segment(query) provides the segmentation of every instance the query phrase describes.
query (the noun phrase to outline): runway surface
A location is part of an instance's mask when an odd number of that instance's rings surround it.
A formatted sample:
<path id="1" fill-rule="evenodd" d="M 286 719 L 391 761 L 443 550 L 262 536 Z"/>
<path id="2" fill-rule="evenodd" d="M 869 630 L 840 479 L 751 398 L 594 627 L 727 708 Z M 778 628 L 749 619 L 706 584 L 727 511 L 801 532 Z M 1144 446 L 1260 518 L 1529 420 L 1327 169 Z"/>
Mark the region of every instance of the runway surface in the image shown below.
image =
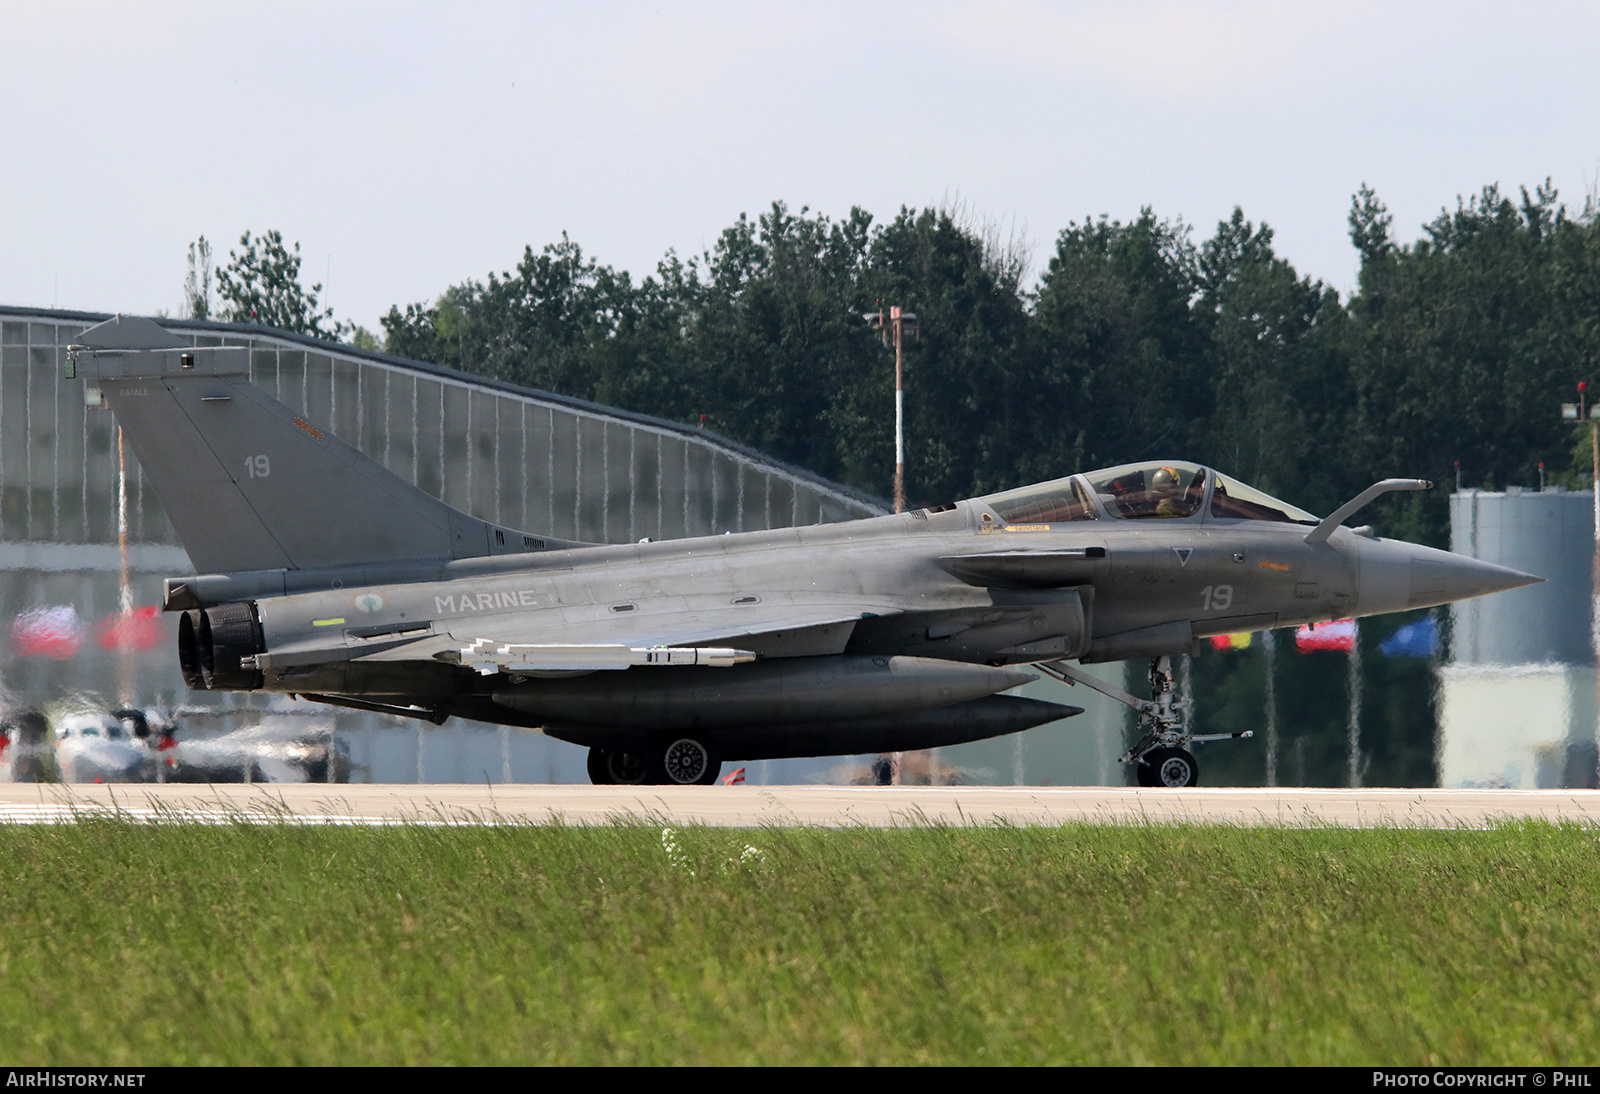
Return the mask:
<path id="1" fill-rule="evenodd" d="M 0 823 L 49 823 L 110 814 L 150 822 L 264 822 L 358 824 L 431 823 L 446 824 L 559 822 L 586 825 L 626 822 L 741 827 L 784 825 L 887 827 L 926 824 L 974 825 L 1045 825 L 1078 822 L 1121 824 L 1189 822 L 1237 825 L 1458 828 L 1517 818 L 1600 824 L 1600 790 L 1238 789 L 1151 790 L 1126 788 L 738 786 L 732 787 L 599 787 L 575 785 L 382 785 L 270 784 L 213 786 L 141 784 L 109 785 L 0 784 Z"/>

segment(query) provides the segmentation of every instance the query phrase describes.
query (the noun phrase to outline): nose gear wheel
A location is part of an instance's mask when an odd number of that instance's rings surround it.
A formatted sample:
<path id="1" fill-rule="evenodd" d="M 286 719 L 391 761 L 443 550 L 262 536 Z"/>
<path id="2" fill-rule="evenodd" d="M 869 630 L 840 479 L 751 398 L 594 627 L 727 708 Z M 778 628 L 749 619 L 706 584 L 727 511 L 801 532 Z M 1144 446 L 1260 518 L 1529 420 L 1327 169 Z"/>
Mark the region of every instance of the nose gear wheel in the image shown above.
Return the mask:
<path id="1" fill-rule="evenodd" d="M 1149 787 L 1192 787 L 1198 785 L 1199 765 L 1188 748 L 1192 744 L 1254 736 L 1252 731 L 1218 734 L 1191 734 L 1183 722 L 1181 713 L 1189 702 L 1174 695 L 1170 657 L 1164 655 L 1151 660 L 1149 674 L 1152 699 L 1144 700 L 1094 677 L 1063 661 L 1038 663 L 1034 667 L 1070 685 L 1082 683 L 1133 709 L 1138 715 L 1143 732 L 1138 740 L 1120 759 L 1121 764 L 1134 765 L 1139 785 Z"/>
<path id="2" fill-rule="evenodd" d="M 1179 788 L 1193 787 L 1198 784 L 1199 771 L 1197 761 L 1191 753 L 1179 748 L 1157 748 L 1147 753 L 1139 760 L 1136 769 L 1140 786 Z"/>

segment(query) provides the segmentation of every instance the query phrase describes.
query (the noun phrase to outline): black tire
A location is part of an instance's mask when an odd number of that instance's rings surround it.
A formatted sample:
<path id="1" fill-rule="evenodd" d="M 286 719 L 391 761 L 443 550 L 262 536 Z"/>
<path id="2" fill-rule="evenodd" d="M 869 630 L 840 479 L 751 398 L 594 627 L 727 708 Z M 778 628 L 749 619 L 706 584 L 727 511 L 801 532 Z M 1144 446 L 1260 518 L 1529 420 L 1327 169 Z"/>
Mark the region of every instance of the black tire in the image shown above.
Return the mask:
<path id="1" fill-rule="evenodd" d="M 684 736 L 666 739 L 652 752 L 652 781 L 664 785 L 711 785 L 720 774 L 721 760 L 714 746 L 700 738 Z"/>
<path id="2" fill-rule="evenodd" d="M 591 747 L 588 751 L 586 766 L 588 775 L 593 785 L 614 785 L 615 781 L 611 776 L 608 767 L 609 756 L 606 751 L 596 747 Z"/>
<path id="3" fill-rule="evenodd" d="M 651 781 L 649 777 L 651 773 L 643 757 L 637 753 L 610 751 L 606 753 L 606 772 L 609 779 L 609 785 L 641 785 Z"/>
<path id="4" fill-rule="evenodd" d="M 1140 785 L 1146 787 L 1184 788 L 1197 786 L 1199 778 L 1198 762 L 1190 752 L 1177 748 L 1158 748 L 1146 754 L 1137 766 Z"/>

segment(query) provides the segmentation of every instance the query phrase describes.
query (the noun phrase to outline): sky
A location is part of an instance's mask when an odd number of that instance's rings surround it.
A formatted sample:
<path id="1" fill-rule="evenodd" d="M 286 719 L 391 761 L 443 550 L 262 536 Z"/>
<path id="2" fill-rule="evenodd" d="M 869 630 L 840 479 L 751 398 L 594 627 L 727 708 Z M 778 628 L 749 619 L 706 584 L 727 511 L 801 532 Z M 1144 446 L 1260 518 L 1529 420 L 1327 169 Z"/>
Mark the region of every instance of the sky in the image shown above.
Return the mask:
<path id="1" fill-rule="evenodd" d="M 1575 212 L 1599 177 L 1600 5 L 1572 3 L 815 3 L 369 4 L 57 3 L 0 6 L 0 304 L 181 315 L 188 243 L 205 234 L 223 263 L 243 232 L 276 229 L 301 245 L 303 282 L 320 282 L 337 318 L 375 329 L 390 305 L 431 300 L 450 284 L 513 268 L 524 250 L 568 235 L 599 261 L 645 276 L 667 252 L 699 254 L 742 212 L 755 216 L 778 201 L 841 218 L 858 205 L 886 221 L 902 207 L 946 206 L 1031 248 L 1034 272 L 1043 270 L 1061 228 L 1094 216 L 1130 220 L 1145 206 L 1206 236 L 1237 206 L 1275 229 L 1277 249 L 1303 272 L 1349 292 L 1358 267 L 1345 225 L 1352 193 L 1365 181 L 1391 208 L 1400 240 L 1490 182 L 1512 191 L 1550 178 Z"/>

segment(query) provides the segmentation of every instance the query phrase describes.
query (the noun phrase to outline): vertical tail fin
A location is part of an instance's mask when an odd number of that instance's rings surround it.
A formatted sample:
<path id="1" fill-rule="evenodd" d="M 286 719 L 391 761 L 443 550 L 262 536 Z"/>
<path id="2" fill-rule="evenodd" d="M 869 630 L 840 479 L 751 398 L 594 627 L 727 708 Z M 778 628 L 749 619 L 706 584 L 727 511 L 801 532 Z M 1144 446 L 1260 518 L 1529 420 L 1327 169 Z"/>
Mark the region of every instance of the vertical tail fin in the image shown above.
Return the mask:
<path id="1" fill-rule="evenodd" d="M 579 545 L 498 528 L 449 507 L 322 428 L 303 419 L 248 379 L 248 350 L 242 347 L 190 347 L 150 320 L 121 316 L 86 330 L 69 354 L 77 374 L 97 382 L 199 572 L 219 573 L 277 569 L 307 569 L 415 559 L 452 559 Z"/>

